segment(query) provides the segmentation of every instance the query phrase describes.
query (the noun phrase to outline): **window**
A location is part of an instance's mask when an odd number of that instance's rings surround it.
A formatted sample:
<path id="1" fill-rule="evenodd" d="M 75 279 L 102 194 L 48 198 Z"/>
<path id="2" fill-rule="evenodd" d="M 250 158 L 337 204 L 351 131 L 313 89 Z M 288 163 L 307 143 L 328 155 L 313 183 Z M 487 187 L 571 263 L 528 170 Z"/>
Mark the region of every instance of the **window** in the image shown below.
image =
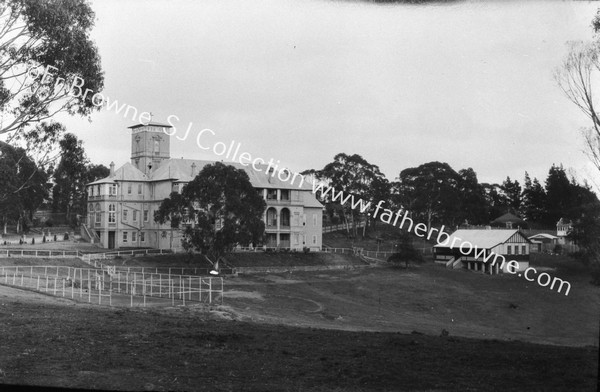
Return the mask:
<path id="1" fill-rule="evenodd" d="M 109 210 L 108 223 L 115 223 L 116 221 L 116 211 L 115 204 L 109 204 Z"/>
<path id="2" fill-rule="evenodd" d="M 507 254 L 510 255 L 512 254 L 512 247 L 511 245 L 507 245 Z"/>
<path id="3" fill-rule="evenodd" d="M 277 190 L 275 189 L 268 189 L 267 192 L 267 200 L 276 200 L 277 198 Z"/>
<path id="4" fill-rule="evenodd" d="M 313 244 L 317 244 L 317 239 L 316 235 L 313 235 L 312 240 L 313 238 Z"/>
<path id="5" fill-rule="evenodd" d="M 128 242 L 128 232 L 124 231 L 123 234 L 123 241 L 124 243 Z"/>
<path id="6" fill-rule="evenodd" d="M 527 254 L 527 249 L 526 245 L 522 245 L 522 247 L 520 248 L 522 248 L 521 252 L 523 255 Z"/>
<path id="7" fill-rule="evenodd" d="M 93 204 L 89 204 L 88 207 L 88 212 L 94 212 L 94 208 Z"/>
<path id="8" fill-rule="evenodd" d="M 520 247 L 517 245 L 514 246 L 515 250 L 515 253 L 517 256 L 520 252 Z"/>
<path id="9" fill-rule="evenodd" d="M 141 242 L 145 242 L 145 232 L 141 232 L 140 235 L 140 240 Z"/>
<path id="10" fill-rule="evenodd" d="M 136 222 L 137 222 L 137 215 L 138 211 L 137 210 L 133 210 L 132 215 L 133 213 L 133 221 Z"/>
<path id="11" fill-rule="evenodd" d="M 290 190 L 287 190 L 283 189 L 279 192 L 281 192 L 281 200 L 289 201 L 290 199 Z"/>
<path id="12" fill-rule="evenodd" d="M 101 221 L 101 213 L 100 204 L 98 203 L 96 203 L 95 207 L 96 215 L 95 220 L 96 218 L 96 223 L 100 223 Z"/>
<path id="13" fill-rule="evenodd" d="M 175 183 L 172 186 L 172 192 L 180 193 L 179 192 L 179 184 Z"/>
<path id="14" fill-rule="evenodd" d="M 506 227 L 507 229 L 511 229 L 513 228 L 512 223 L 513 222 L 506 222 Z"/>
<path id="15" fill-rule="evenodd" d="M 133 231 L 135 232 L 132 232 L 132 242 L 136 242 L 137 240 L 137 232 Z"/>
<path id="16" fill-rule="evenodd" d="M 143 218 L 144 222 L 148 222 L 149 212 L 146 208 L 143 212 Z"/>
<path id="17" fill-rule="evenodd" d="M 109 195 L 116 195 L 117 193 L 116 191 L 117 187 L 116 189 L 116 184 L 111 184 L 109 187 Z"/>
<path id="18" fill-rule="evenodd" d="M 317 226 L 317 214 L 314 214 L 313 217 L 313 226 Z"/>
<path id="19" fill-rule="evenodd" d="M 138 195 L 141 195 L 142 193 L 142 184 L 138 184 L 138 188 L 137 191 Z"/>
<path id="20" fill-rule="evenodd" d="M 128 220 L 128 209 L 123 209 L 123 220 L 126 221 Z"/>
<path id="21" fill-rule="evenodd" d="M 101 189 L 100 185 L 97 185 L 97 195 L 100 195 L 101 193 Z"/>
<path id="22" fill-rule="evenodd" d="M 132 184 L 130 183 L 128 183 L 127 188 L 127 194 L 131 194 L 132 192 Z"/>
<path id="23" fill-rule="evenodd" d="M 90 195 L 90 196 L 94 196 L 94 187 L 92 186 L 89 187 Z"/>

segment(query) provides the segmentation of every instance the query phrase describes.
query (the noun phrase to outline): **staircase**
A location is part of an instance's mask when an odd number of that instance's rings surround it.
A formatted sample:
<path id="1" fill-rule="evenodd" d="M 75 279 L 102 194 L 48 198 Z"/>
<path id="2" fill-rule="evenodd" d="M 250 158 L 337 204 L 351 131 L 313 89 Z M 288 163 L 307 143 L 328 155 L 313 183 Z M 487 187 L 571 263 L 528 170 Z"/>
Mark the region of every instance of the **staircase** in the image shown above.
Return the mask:
<path id="1" fill-rule="evenodd" d="M 462 267 L 462 263 L 460 255 L 459 257 L 453 257 L 449 260 L 446 263 L 446 268 L 455 269 L 463 268 Z"/>
<path id="2" fill-rule="evenodd" d="M 82 224 L 81 227 L 81 235 L 92 244 L 96 244 L 100 243 L 100 239 L 94 230 L 90 230 L 87 226 L 86 224 Z"/>

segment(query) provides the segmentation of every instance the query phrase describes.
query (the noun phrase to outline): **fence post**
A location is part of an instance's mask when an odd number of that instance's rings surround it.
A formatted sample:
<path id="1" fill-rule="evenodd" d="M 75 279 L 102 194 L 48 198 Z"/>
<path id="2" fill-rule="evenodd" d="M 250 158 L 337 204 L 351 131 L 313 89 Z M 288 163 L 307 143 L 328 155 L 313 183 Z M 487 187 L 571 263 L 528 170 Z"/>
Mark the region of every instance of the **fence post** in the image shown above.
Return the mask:
<path id="1" fill-rule="evenodd" d="M 209 278 L 209 304 L 212 303 L 212 278 Z"/>
<path id="2" fill-rule="evenodd" d="M 36 290 L 39 291 L 40 291 L 39 288 L 40 276 L 38 275 L 37 279 L 37 283 Z"/>

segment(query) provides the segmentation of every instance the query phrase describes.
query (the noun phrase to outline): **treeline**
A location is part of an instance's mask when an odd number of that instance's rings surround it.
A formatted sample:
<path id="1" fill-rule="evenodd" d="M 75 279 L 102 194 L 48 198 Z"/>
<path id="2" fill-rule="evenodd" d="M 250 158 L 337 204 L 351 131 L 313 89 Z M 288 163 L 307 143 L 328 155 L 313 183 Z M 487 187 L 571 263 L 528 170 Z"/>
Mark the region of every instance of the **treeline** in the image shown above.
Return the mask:
<path id="1" fill-rule="evenodd" d="M 474 170 L 470 168 L 455 171 L 448 163 L 431 162 L 402 170 L 394 181 L 389 181 L 380 171 L 378 166 L 368 162 L 362 156 L 340 153 L 322 169 L 305 170 L 302 174 L 311 174 L 334 188 L 375 202 L 382 200 L 387 202 L 387 208 L 409 210 L 412 216 L 430 227 L 443 225 L 454 228 L 460 225 L 488 225 L 491 221 L 508 212 L 515 214 L 525 220 L 530 228 L 555 230 L 557 221 L 562 218 L 578 221 L 585 212 L 582 208 L 590 208 L 598 203 L 598 198 L 587 183 L 580 184 L 573 176 L 568 176 L 562 165 L 552 165 L 543 184 L 536 178 L 531 179 L 526 171 L 522 183 L 508 177 L 501 183 L 480 183 Z M 357 232 L 355 223 L 360 219 L 370 219 L 366 214 L 332 201 L 328 194 L 322 202 L 326 205 L 326 214 L 332 223 L 346 222 L 353 226 L 355 236 Z"/>
<path id="2" fill-rule="evenodd" d="M 26 149 L 0 142 L 0 221 L 2 225 L 2 233 L 7 234 L 9 225 L 14 227 L 16 234 L 25 231 L 34 223 L 33 215 L 37 210 L 42 209 L 65 214 L 65 222 L 59 222 L 73 225 L 77 225 L 77 216 L 86 214 L 86 201 L 85 184 L 108 176 L 110 170 L 103 165 L 91 164 L 85 153 L 82 143 L 75 135 L 67 133 L 58 142 L 59 150 L 56 156 L 51 159 L 36 160 Z"/>

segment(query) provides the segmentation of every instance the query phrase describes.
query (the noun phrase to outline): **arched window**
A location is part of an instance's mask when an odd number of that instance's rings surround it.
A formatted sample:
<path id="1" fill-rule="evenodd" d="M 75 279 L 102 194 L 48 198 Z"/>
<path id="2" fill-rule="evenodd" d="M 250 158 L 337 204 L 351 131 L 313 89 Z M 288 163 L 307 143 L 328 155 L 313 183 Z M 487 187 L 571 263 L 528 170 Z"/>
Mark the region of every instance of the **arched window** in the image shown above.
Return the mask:
<path id="1" fill-rule="evenodd" d="M 277 226 L 277 213 L 276 209 L 271 207 L 267 211 L 266 218 L 267 216 L 267 227 L 271 227 L 272 228 Z"/>
<path id="2" fill-rule="evenodd" d="M 289 209 L 285 208 L 283 208 L 280 213 L 280 224 L 282 228 L 289 228 L 290 224 L 290 213 Z"/>

